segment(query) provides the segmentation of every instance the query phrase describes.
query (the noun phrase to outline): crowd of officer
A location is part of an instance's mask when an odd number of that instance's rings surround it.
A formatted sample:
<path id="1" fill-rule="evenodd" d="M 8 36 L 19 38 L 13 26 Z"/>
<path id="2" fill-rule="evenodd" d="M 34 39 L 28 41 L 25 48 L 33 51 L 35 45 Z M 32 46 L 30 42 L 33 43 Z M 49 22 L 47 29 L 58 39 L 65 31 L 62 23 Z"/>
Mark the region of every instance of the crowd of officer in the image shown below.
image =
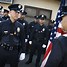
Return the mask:
<path id="1" fill-rule="evenodd" d="M 4 67 L 6 63 L 9 63 L 11 67 L 18 67 L 19 58 L 21 54 L 23 54 L 28 53 L 29 50 L 29 59 L 26 63 L 27 64 L 28 64 L 32 62 L 32 60 L 35 50 L 37 50 L 37 57 L 35 65 L 35 67 L 39 67 L 40 65 L 40 61 L 42 53 L 42 49 L 44 48 L 45 50 L 49 39 L 50 33 L 52 29 L 52 26 L 54 25 L 51 25 L 52 21 L 49 21 L 49 22 L 48 26 L 45 25 L 47 17 L 44 15 L 34 16 L 34 21 L 32 21 L 29 23 L 24 19 L 27 13 L 27 12 L 22 10 L 22 8 L 23 8 L 21 4 L 13 4 L 8 6 L 9 12 L 6 8 L 5 10 L 1 5 L 0 8 L 0 67 Z"/>

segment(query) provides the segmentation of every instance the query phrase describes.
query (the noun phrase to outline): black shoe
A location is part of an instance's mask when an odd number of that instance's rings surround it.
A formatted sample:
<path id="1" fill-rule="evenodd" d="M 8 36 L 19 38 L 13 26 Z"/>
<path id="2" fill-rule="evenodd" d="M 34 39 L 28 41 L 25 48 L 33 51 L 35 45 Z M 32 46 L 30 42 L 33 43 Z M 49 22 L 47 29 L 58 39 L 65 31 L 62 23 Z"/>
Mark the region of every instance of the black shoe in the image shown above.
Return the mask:
<path id="1" fill-rule="evenodd" d="M 28 61 L 24 64 L 29 64 L 33 61 Z"/>

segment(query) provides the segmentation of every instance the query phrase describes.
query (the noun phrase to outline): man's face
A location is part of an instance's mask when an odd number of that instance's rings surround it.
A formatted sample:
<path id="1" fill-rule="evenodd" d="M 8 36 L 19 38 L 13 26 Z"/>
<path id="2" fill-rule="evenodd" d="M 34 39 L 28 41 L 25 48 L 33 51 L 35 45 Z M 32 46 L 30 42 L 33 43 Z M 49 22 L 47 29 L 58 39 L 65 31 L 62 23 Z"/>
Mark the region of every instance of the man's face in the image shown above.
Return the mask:
<path id="1" fill-rule="evenodd" d="M 11 17 L 15 20 L 19 19 L 18 18 L 18 12 L 17 12 L 13 10 L 11 10 L 10 13 Z"/>
<path id="2" fill-rule="evenodd" d="M 39 19 L 39 23 L 42 24 L 44 24 L 45 20 Z"/>
<path id="3" fill-rule="evenodd" d="M 38 19 L 34 19 L 35 22 L 38 22 Z"/>
<path id="4" fill-rule="evenodd" d="M 24 19 L 25 17 L 26 16 L 21 14 L 23 13 L 19 13 L 18 18 L 20 18 Z"/>
<path id="5" fill-rule="evenodd" d="M 22 16 L 22 14 L 20 12 L 18 15 L 18 18 L 21 18 Z"/>

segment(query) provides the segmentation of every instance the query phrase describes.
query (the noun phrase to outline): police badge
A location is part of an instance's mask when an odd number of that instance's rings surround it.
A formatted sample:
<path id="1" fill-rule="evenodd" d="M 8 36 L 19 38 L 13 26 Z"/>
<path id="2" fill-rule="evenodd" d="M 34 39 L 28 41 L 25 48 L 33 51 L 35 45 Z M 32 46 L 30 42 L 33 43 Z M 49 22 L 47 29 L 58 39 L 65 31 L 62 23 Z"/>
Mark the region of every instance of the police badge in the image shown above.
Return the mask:
<path id="1" fill-rule="evenodd" d="M 45 28 L 43 28 L 42 31 L 45 31 Z"/>
<path id="2" fill-rule="evenodd" d="M 22 24 L 25 26 L 25 23 Z"/>
<path id="3" fill-rule="evenodd" d="M 20 27 L 18 27 L 17 30 L 17 32 L 20 32 Z"/>

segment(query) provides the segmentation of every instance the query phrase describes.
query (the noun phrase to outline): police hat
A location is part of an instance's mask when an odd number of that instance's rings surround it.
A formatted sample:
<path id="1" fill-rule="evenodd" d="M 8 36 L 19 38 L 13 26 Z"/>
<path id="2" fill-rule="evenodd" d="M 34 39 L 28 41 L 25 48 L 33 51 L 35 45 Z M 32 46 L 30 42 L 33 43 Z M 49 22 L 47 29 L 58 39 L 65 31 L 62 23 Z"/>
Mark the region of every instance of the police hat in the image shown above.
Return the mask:
<path id="1" fill-rule="evenodd" d="M 0 11 L 2 11 L 3 7 L 1 5 L 0 7 Z"/>
<path id="2" fill-rule="evenodd" d="M 13 4 L 9 6 L 8 7 L 10 11 L 12 10 L 16 10 L 14 11 L 20 12 L 21 8 L 22 10 L 22 5 L 18 4 Z"/>
<path id="3" fill-rule="evenodd" d="M 39 19 L 39 16 L 34 16 L 35 19 Z"/>
<path id="4" fill-rule="evenodd" d="M 10 12 L 6 9 L 4 9 L 4 14 L 5 12 L 9 13 Z"/>
<path id="5" fill-rule="evenodd" d="M 24 10 L 19 11 L 23 14 L 21 15 L 26 15 L 28 13 Z"/>
<path id="6" fill-rule="evenodd" d="M 39 16 L 39 19 L 43 20 L 47 18 L 46 16 L 42 14 L 42 15 Z"/>

